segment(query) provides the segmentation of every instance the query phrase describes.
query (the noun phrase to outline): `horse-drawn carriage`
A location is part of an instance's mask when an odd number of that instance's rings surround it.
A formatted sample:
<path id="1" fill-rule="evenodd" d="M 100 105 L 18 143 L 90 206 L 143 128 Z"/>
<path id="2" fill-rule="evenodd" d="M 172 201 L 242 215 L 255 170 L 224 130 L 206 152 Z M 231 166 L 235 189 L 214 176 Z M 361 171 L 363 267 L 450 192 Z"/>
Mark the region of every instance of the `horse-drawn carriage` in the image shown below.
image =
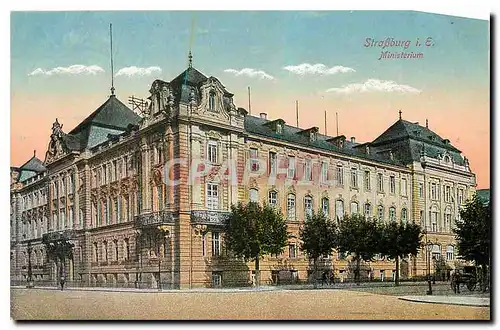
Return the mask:
<path id="1" fill-rule="evenodd" d="M 451 286 L 455 293 L 460 293 L 460 285 L 464 285 L 470 290 L 468 291 L 473 291 L 476 287 L 478 280 L 476 273 L 476 267 L 472 266 L 464 266 L 462 270 L 456 270 L 454 274 L 452 275 L 451 280 Z"/>

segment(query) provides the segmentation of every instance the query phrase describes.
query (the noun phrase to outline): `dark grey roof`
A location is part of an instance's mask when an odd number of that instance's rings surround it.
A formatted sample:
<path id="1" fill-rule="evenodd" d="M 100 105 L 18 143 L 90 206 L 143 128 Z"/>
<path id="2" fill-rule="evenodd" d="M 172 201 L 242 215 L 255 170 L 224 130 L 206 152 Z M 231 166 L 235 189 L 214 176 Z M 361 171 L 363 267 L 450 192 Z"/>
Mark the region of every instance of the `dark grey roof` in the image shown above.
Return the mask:
<path id="1" fill-rule="evenodd" d="M 43 162 L 34 155 L 31 159 L 30 159 L 24 164 L 20 167 L 20 170 L 33 171 L 38 173 L 46 170 L 45 165 L 44 167 Z"/>
<path id="2" fill-rule="evenodd" d="M 170 84 L 176 86 L 181 85 L 185 85 L 198 86 L 209 78 L 200 72 L 196 69 L 192 67 L 189 67 L 170 82 Z"/>
<path id="3" fill-rule="evenodd" d="M 96 110 L 71 131 L 63 136 L 65 142 L 67 147 L 72 150 L 82 150 L 86 148 L 90 148 L 107 140 L 107 134 L 118 134 L 126 131 L 130 124 L 136 125 L 140 122 L 141 118 L 113 95 Z"/>
<path id="4" fill-rule="evenodd" d="M 35 176 L 40 173 L 46 171 L 46 167 L 42 164 L 44 163 L 34 155 L 31 159 L 30 159 L 24 164 L 17 169 L 19 172 L 17 182 L 23 182 Z"/>
<path id="5" fill-rule="evenodd" d="M 377 149 L 371 149 L 370 153 L 367 154 L 355 147 L 360 144 L 345 140 L 343 148 L 339 148 L 326 140 L 333 138 L 330 136 L 326 136 L 318 133 L 316 141 L 311 142 L 308 135 L 301 134 L 305 129 L 284 125 L 281 134 L 277 134 L 272 128 L 273 125 L 268 124 L 272 121 L 261 118 L 248 115 L 245 117 L 244 126 L 246 131 L 252 134 L 292 143 L 302 146 L 318 149 L 318 150 L 335 152 L 341 154 L 363 158 L 388 164 L 399 165 L 404 165 L 396 159 L 392 160 L 386 155 L 377 154 Z"/>
<path id="6" fill-rule="evenodd" d="M 465 164 L 463 157 L 461 155 L 461 151 L 450 144 L 449 141 L 442 138 L 434 132 L 427 128 L 405 120 L 400 119 L 372 142 L 369 144 L 373 147 L 379 149 L 389 149 L 393 151 L 395 157 L 406 164 L 416 161 L 420 161 L 423 149 L 427 157 L 436 158 L 446 151 L 452 158 L 454 163 L 461 165 Z"/>
<path id="7" fill-rule="evenodd" d="M 482 200 L 484 204 L 489 204 L 490 202 L 490 189 L 481 189 L 476 191 L 476 195 Z"/>

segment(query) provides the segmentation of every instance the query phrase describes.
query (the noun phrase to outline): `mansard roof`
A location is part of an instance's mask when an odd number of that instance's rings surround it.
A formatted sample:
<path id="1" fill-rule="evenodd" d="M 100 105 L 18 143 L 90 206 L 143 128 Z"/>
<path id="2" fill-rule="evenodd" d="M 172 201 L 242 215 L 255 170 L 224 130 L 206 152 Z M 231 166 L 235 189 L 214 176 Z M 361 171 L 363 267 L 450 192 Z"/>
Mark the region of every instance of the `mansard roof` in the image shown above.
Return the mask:
<path id="1" fill-rule="evenodd" d="M 396 157 L 406 164 L 410 163 L 414 161 L 419 161 L 424 150 L 427 157 L 436 158 L 446 153 L 452 158 L 454 163 L 464 166 L 464 160 L 459 150 L 449 143 L 449 140 L 444 139 L 437 134 L 426 127 L 422 127 L 418 123 L 414 123 L 400 119 L 391 126 L 371 143 L 371 146 L 376 147 L 393 149 Z"/>
<path id="2" fill-rule="evenodd" d="M 170 82 L 170 84 L 176 86 L 183 85 L 187 85 L 198 86 L 204 82 L 209 78 L 193 67 L 189 67 L 181 73 L 175 78 Z"/>
<path id="3" fill-rule="evenodd" d="M 67 134 L 63 134 L 63 138 L 68 148 L 72 150 L 82 150 L 86 148 L 90 148 L 107 140 L 108 134 L 118 134 L 124 132 L 130 124 L 137 125 L 142 118 L 134 112 L 112 94 L 101 106 L 71 131 Z"/>
<path id="4" fill-rule="evenodd" d="M 354 148 L 359 144 L 346 140 L 343 145 L 342 149 L 331 143 L 333 137 L 317 133 L 317 137 L 315 141 L 311 141 L 308 135 L 299 134 L 305 130 L 288 125 L 284 125 L 281 134 L 276 133 L 269 124 L 270 120 L 258 117 L 247 115 L 245 118 L 244 124 L 245 130 L 249 133 L 298 145 L 315 149 L 322 151 L 330 151 L 348 156 L 352 156 L 389 164 L 403 166 L 403 163 L 396 159 L 391 159 L 385 155 L 377 154 L 377 149 L 373 147 L 371 152 L 367 154 L 358 148 Z"/>
<path id="5" fill-rule="evenodd" d="M 14 168 L 19 174 L 17 178 L 17 182 L 23 182 L 33 177 L 42 172 L 46 171 L 46 169 L 41 160 L 36 157 L 36 155 L 32 155 L 34 156 L 30 159 L 24 164 L 18 168 Z"/>

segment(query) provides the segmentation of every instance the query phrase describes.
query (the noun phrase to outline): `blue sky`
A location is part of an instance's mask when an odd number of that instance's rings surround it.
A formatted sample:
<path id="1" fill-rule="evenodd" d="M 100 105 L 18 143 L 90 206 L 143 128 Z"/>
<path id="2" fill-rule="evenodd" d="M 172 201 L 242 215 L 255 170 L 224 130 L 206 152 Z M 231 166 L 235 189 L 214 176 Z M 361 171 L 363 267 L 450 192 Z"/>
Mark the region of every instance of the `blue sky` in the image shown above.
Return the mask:
<path id="1" fill-rule="evenodd" d="M 365 11 L 309 12 L 185 12 L 36 12 L 12 13 L 12 82 L 15 89 L 20 85 L 36 91 L 50 86 L 39 86 L 40 80 L 27 75 L 36 68 L 50 68 L 75 64 L 98 65 L 106 71 L 98 80 L 91 80 L 96 88 L 109 76 L 109 43 L 108 26 L 111 21 L 114 29 L 115 69 L 134 65 L 139 67 L 160 66 L 163 79 L 173 78 L 186 64 L 186 54 L 189 47 L 191 21 L 194 14 L 196 32 L 193 49 L 195 67 L 210 75 L 216 75 L 224 82 L 228 80 L 239 89 L 241 81 L 222 71 L 228 68 L 259 68 L 280 80 L 281 86 L 292 92 L 297 92 L 296 77 L 281 68 L 299 63 L 321 63 L 355 68 L 355 74 L 318 77 L 317 84 L 343 84 L 376 76 L 380 79 L 402 80 L 407 84 L 421 88 L 438 88 L 441 83 L 463 85 L 465 78 L 472 88 L 484 83 L 489 71 L 487 59 L 488 49 L 488 21 L 414 12 L 372 12 Z M 435 40 L 435 47 L 424 49 L 424 59 L 412 62 L 410 67 L 405 61 L 379 61 L 380 48 L 363 48 L 366 38 L 393 37 L 398 40 L 425 40 L 429 35 Z M 117 87 L 136 88 L 135 83 L 142 83 L 142 79 L 134 83 L 123 77 L 117 79 Z M 85 84 L 77 90 L 92 88 Z"/>
<path id="2" fill-rule="evenodd" d="M 395 121 L 399 109 L 403 109 L 403 117 L 424 123 L 427 118 L 438 134 L 449 139 L 469 157 L 483 187 L 487 186 L 489 178 L 489 83 L 489 21 L 411 11 L 273 11 L 205 11 L 201 12 L 161 11 L 102 12 L 15 12 L 11 14 L 11 134 L 13 163 L 21 163 L 31 155 L 33 148 L 45 151 L 50 127 L 56 117 L 70 130 L 105 101 L 110 92 L 109 24 L 113 23 L 113 38 L 116 94 L 124 102 L 132 95 L 145 98 L 153 81 L 158 78 L 169 82 L 186 68 L 193 18 L 195 31 L 192 46 L 195 67 L 208 76 L 216 76 L 235 96 L 236 106 L 248 107 L 247 87 L 252 86 L 252 113 L 267 112 L 270 118 L 282 118 L 289 123 L 295 124 L 295 101 L 299 99 L 302 116 L 300 127 L 323 126 L 324 110 L 330 111 L 330 119 L 339 111 L 341 134 L 356 136 L 362 141 L 371 141 Z M 380 59 L 381 47 L 364 47 L 367 38 L 378 40 L 412 41 L 409 49 L 395 48 L 384 49 L 393 52 L 421 52 L 425 57 L 418 59 Z M 425 47 L 427 37 L 432 37 L 433 46 Z M 27 130 L 26 121 L 33 121 L 37 125 Z M 331 120 L 329 132 L 335 131 Z M 418 37 L 422 46 L 415 46 Z"/>

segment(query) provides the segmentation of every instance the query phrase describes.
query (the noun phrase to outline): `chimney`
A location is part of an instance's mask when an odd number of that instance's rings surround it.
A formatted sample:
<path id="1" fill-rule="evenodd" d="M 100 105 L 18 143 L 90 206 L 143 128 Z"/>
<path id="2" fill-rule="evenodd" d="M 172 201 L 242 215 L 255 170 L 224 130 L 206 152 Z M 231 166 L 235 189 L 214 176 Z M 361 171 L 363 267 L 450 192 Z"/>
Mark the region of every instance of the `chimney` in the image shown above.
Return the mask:
<path id="1" fill-rule="evenodd" d="M 266 119 L 267 121 L 267 113 L 262 113 L 264 112 L 260 113 L 260 118 L 262 119 Z"/>
<path id="2" fill-rule="evenodd" d="M 351 137 L 351 143 L 355 143 L 355 137 Z"/>

